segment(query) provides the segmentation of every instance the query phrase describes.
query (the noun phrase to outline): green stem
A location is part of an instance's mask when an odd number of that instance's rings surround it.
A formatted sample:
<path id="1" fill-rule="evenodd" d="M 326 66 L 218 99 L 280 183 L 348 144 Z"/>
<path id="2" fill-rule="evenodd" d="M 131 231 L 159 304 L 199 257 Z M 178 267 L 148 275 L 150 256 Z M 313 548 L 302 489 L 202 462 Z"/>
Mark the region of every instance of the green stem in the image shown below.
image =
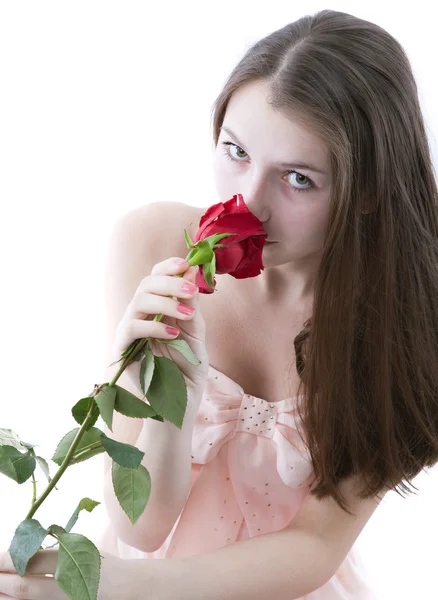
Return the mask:
<path id="1" fill-rule="evenodd" d="M 32 473 L 32 480 L 33 490 L 32 505 L 35 503 L 37 494 L 36 481 L 34 473 Z"/>
<path id="2" fill-rule="evenodd" d="M 93 399 L 86 417 L 80 429 L 77 433 L 61 465 L 46 489 L 38 499 L 33 504 L 25 519 L 31 519 L 39 507 L 53 489 L 69 465 L 72 457 L 81 439 L 85 432 L 88 425 L 93 417 L 93 411 L 95 403 Z"/>
<path id="3" fill-rule="evenodd" d="M 87 428 L 93 417 L 95 402 L 93 399 L 86 417 L 81 427 L 71 445 L 61 465 L 50 482 L 47 488 L 37 500 L 33 501 L 32 506 L 25 519 L 31 519 L 37 510 L 53 489 L 69 465 L 76 449 Z M 113 387 L 121 375 L 126 368 L 132 361 L 132 357 L 136 356 L 140 350 L 144 348 L 150 338 L 149 337 L 137 340 L 132 343 L 127 354 L 124 358 L 121 366 L 113 379 L 108 385 Z M 161 321 L 164 315 L 160 314 L 155 316 L 154 321 Z M 93 396 L 96 396 L 102 386 L 98 386 L 95 390 Z M 193 265 L 187 256 L 186 258 L 189 264 L 189 268 Z M 174 277 L 183 277 L 184 273 L 176 275 Z M 171 298 L 174 296 L 167 296 Z"/>
<path id="4" fill-rule="evenodd" d="M 88 453 L 93 450 L 103 447 L 102 443 L 99 441 L 96 442 L 88 446 L 82 450 L 73 457 L 75 461 Z"/>

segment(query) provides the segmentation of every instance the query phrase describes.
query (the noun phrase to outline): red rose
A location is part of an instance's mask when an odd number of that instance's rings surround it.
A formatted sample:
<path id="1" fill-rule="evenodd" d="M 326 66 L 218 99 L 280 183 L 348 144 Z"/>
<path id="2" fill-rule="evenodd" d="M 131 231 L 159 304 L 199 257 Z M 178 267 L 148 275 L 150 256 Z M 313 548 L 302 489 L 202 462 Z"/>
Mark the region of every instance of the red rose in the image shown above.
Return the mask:
<path id="1" fill-rule="evenodd" d="M 262 251 L 267 235 L 263 228 L 263 224 L 248 208 L 241 194 L 237 194 L 224 203 L 221 202 L 211 206 L 202 217 L 193 244 L 214 234 L 231 233 L 235 235 L 222 238 L 219 242 L 225 246 L 214 249 L 215 259 L 215 271 L 219 274 L 229 274 L 238 279 L 257 276 L 264 268 L 262 261 Z M 195 282 L 199 287 L 200 293 L 214 293 L 206 281 L 202 269 L 199 267 Z"/>

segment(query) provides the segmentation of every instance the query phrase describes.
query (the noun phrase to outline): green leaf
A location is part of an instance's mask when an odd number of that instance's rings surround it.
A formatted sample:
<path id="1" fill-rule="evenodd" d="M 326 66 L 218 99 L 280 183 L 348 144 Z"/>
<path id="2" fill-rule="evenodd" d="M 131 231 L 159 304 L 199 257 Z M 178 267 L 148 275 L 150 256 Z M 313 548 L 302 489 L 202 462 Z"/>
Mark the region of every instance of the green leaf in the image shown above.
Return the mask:
<path id="1" fill-rule="evenodd" d="M 91 513 L 93 509 L 101 503 L 94 501 L 87 497 L 82 499 L 81 500 L 70 518 L 65 528 L 65 530 L 69 533 L 77 521 L 79 514 L 81 510 L 86 510 Z"/>
<path id="2" fill-rule="evenodd" d="M 14 449 L 10 448 L 10 454 L 9 454 L 12 461 L 17 474 L 17 481 L 19 484 L 23 483 L 29 479 L 34 472 L 36 467 L 36 461 L 34 457 L 29 453 L 23 454 Z"/>
<path id="3" fill-rule="evenodd" d="M 94 396 L 90 396 L 81 399 L 75 404 L 71 411 L 73 416 L 77 423 L 81 425 L 84 421 L 90 409 L 91 404 L 93 401 Z M 99 416 L 99 408 L 97 404 L 94 404 L 92 419 L 87 428 L 87 431 L 93 427 L 97 420 Z"/>
<path id="4" fill-rule="evenodd" d="M 213 261 L 215 257 L 214 252 L 213 254 L 213 258 L 211 262 L 208 262 L 202 265 L 202 266 L 204 277 L 206 281 L 210 288 L 214 289 L 214 272 L 212 266 Z"/>
<path id="5" fill-rule="evenodd" d="M 124 357 L 120 357 L 119 359 L 109 364 L 111 365 L 108 365 L 109 367 L 114 365 L 120 362 L 122 362 L 123 358 Z"/>
<path id="6" fill-rule="evenodd" d="M 64 533 L 59 536 L 59 545 L 58 558 L 55 576 L 55 580 L 70 600 L 97 600 L 97 595 L 100 579 L 101 556 L 97 547 L 88 539 L 82 535 L 74 533 Z"/>
<path id="7" fill-rule="evenodd" d="M 131 354 L 133 351 L 135 347 L 141 341 L 145 341 L 140 338 L 135 340 L 121 353 L 121 357 L 118 362 L 125 359 L 128 355 L 130 355 L 130 359 L 128 360 L 132 360 L 136 361 L 141 357 L 142 351 L 142 349 L 137 350 L 136 354 Z"/>
<path id="8" fill-rule="evenodd" d="M 22 441 L 22 445 L 26 447 L 26 449 L 30 450 L 34 448 L 36 446 Z"/>
<path id="9" fill-rule="evenodd" d="M 85 432 L 78 445 L 75 451 L 71 464 L 75 464 L 86 460 L 98 454 L 105 452 L 105 448 L 101 444 L 101 439 L 100 437 L 103 432 L 97 428 L 93 428 Z M 56 464 L 61 465 L 76 436 L 76 435 L 80 428 L 76 428 L 65 435 L 59 443 L 52 459 Z"/>
<path id="10" fill-rule="evenodd" d="M 153 375 L 155 366 L 154 359 L 155 358 L 151 350 L 145 347 L 144 350 L 144 358 L 141 364 L 140 373 L 140 383 L 142 391 L 146 395 L 150 385 Z"/>
<path id="11" fill-rule="evenodd" d="M 59 526 L 55 524 L 51 524 L 47 530 L 47 531 L 49 535 L 53 535 L 53 537 L 58 538 L 59 534 L 66 533 L 66 530 L 60 526 Z M 49 546 L 46 545 L 45 547 L 40 549 L 50 549 L 58 545 L 58 539 L 56 539 L 55 543 Z"/>
<path id="12" fill-rule="evenodd" d="M 27 447 L 21 442 L 17 434 L 10 429 L 0 428 L 0 446 L 9 445 L 7 446 L 12 446 L 18 450 L 23 452 L 27 452 Z"/>
<path id="13" fill-rule="evenodd" d="M 10 553 L 12 561 L 17 572 L 22 577 L 24 577 L 29 560 L 36 554 L 48 533 L 36 519 L 26 519 L 18 525 L 8 551 Z"/>
<path id="14" fill-rule="evenodd" d="M 51 480 L 49 468 L 47 461 L 43 458 L 39 456 L 35 456 L 35 458 L 37 462 L 44 474 L 48 480 L 49 484 Z"/>
<path id="15" fill-rule="evenodd" d="M 131 356 L 130 359 L 133 362 L 137 362 L 142 358 L 143 354 L 143 349 L 140 349 L 136 354 Z"/>
<path id="16" fill-rule="evenodd" d="M 163 417 L 159 415 L 156 415 L 149 418 L 162 422 L 164 422 L 164 421 Z"/>
<path id="17" fill-rule="evenodd" d="M 112 480 L 115 493 L 122 508 L 130 520 L 134 525 L 143 512 L 148 502 L 151 490 L 151 483 L 150 474 L 142 464 L 136 469 L 130 469 L 119 465 L 113 461 L 112 466 Z"/>
<path id="18" fill-rule="evenodd" d="M 209 244 L 213 247 L 217 247 L 217 242 L 224 238 L 239 235 L 239 233 L 217 233 L 207 237 Z"/>
<path id="19" fill-rule="evenodd" d="M 17 474 L 11 459 L 8 453 L 7 448 L 14 448 L 11 446 L 0 446 L 0 472 L 4 475 L 17 482 Z"/>
<path id="20" fill-rule="evenodd" d="M 155 356 L 155 364 L 154 375 L 148 390 L 148 399 L 153 409 L 166 420 L 171 422 L 181 429 L 187 405 L 187 389 L 184 377 L 176 364 L 171 360 L 165 357 L 159 357 Z"/>
<path id="21" fill-rule="evenodd" d="M 142 348 L 138 349 L 136 353 L 135 354 L 131 354 L 134 348 L 138 343 L 140 341 L 144 341 L 140 339 L 137 339 L 132 342 L 130 346 L 124 350 L 125 351 L 121 353 L 121 358 L 108 366 L 111 366 L 117 363 L 115 362 L 120 362 L 125 359 L 129 354 L 130 356 L 129 360 L 135 362 L 139 360 L 142 356 L 143 349 Z"/>
<path id="22" fill-rule="evenodd" d="M 36 466 L 35 458 L 28 452 L 24 454 L 22 453 L 12 446 L 5 445 L 0 447 L 0 472 L 21 484 L 28 480 L 34 471 Z"/>
<path id="23" fill-rule="evenodd" d="M 196 365 L 201 364 L 201 362 L 196 356 L 186 341 L 182 339 L 177 339 L 173 340 L 167 339 L 168 340 L 162 339 L 164 340 L 160 340 L 160 343 L 164 343 L 181 352 L 184 356 L 191 364 Z"/>
<path id="24" fill-rule="evenodd" d="M 210 261 L 212 256 L 213 252 L 210 245 L 207 241 L 203 240 L 198 240 L 189 252 L 186 259 L 192 266 L 199 266 L 204 264 Z"/>
<path id="25" fill-rule="evenodd" d="M 124 467 L 135 469 L 140 465 L 145 453 L 134 446 L 124 443 L 119 442 L 108 437 L 102 432 L 101 438 L 102 444 L 109 455 L 115 462 Z"/>
<path id="26" fill-rule="evenodd" d="M 153 418 L 156 414 L 155 410 L 147 403 L 125 389 L 116 385 L 117 391 L 117 395 L 114 409 L 118 412 L 126 416 L 136 418 Z"/>
<path id="27" fill-rule="evenodd" d="M 113 415 L 117 392 L 117 388 L 114 386 L 104 385 L 98 393 L 94 398 L 96 403 L 99 408 L 100 414 L 102 418 L 110 430 L 112 431 Z"/>
<path id="28" fill-rule="evenodd" d="M 213 257 L 210 265 L 212 278 L 214 280 L 215 275 L 216 271 L 216 256 L 217 255 L 213 254 Z"/>
<path id="29" fill-rule="evenodd" d="M 186 243 L 189 249 L 194 247 L 194 245 L 190 237 L 185 228 L 184 229 L 184 234 Z"/>
<path id="30" fill-rule="evenodd" d="M 64 533 L 66 533 L 66 530 L 62 527 L 56 524 L 51 524 L 47 531 L 49 535 L 50 534 L 53 534 L 54 536 L 58 536 Z"/>

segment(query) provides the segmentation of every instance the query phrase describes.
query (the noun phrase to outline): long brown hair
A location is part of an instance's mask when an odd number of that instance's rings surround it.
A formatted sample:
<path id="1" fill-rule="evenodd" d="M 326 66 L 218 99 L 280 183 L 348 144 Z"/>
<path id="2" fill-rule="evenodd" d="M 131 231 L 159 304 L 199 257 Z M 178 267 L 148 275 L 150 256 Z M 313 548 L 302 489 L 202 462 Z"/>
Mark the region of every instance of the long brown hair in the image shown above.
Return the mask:
<path id="1" fill-rule="evenodd" d="M 364 485 L 358 495 L 364 499 L 399 486 L 410 493 L 403 480 L 408 481 L 438 461 L 438 191 L 416 85 L 407 55 L 398 41 L 378 25 L 343 12 L 323 10 L 282 27 L 250 47 L 230 75 L 213 106 L 213 135 L 217 145 L 227 106 L 233 92 L 249 81 L 266 80 L 269 84 L 271 106 L 310 127 L 329 147 L 333 177 L 328 225 L 316 283 L 312 315 L 294 341 L 296 367 L 301 379 L 300 390 L 305 389 L 305 401 L 298 407 L 314 469 L 316 487 L 309 492 L 320 498 L 332 496 L 347 513 L 352 514 L 338 488 L 341 480 L 358 474 Z"/>

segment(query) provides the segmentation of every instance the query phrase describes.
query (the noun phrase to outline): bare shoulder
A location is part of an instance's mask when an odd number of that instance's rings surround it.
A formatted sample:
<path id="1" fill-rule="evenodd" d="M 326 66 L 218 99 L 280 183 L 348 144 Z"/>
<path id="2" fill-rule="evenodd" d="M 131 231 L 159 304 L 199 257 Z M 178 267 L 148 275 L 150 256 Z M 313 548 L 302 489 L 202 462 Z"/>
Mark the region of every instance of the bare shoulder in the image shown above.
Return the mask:
<path id="1" fill-rule="evenodd" d="M 200 219 L 206 209 L 192 206 L 185 203 L 174 201 L 164 201 L 162 202 L 153 202 L 136 208 L 124 215 L 122 219 L 132 224 L 131 230 L 133 235 L 143 238 L 149 249 L 155 245 L 157 252 L 157 261 L 173 256 L 187 256 L 188 250 L 184 235 L 184 228 L 192 240 L 198 229 Z"/>

